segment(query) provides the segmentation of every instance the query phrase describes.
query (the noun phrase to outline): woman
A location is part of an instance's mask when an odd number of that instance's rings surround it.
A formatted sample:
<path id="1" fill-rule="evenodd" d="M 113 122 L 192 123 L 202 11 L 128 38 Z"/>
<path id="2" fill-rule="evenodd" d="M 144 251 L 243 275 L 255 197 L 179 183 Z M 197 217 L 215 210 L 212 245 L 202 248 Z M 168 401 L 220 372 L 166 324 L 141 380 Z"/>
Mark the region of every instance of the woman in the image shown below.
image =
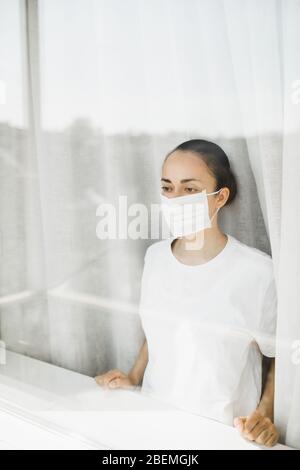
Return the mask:
<path id="1" fill-rule="evenodd" d="M 141 293 L 140 313 L 145 336 L 145 341 L 136 362 L 128 375 L 116 369 L 95 377 L 96 383 L 110 388 L 138 386 L 142 382 L 142 391 L 172 403 L 179 407 L 237 427 L 243 436 L 258 443 L 273 446 L 278 440 L 278 433 L 273 423 L 275 335 L 276 323 L 276 292 L 271 257 L 264 252 L 244 244 L 232 236 L 221 232 L 218 223 L 218 210 L 233 201 L 237 191 L 236 181 L 225 153 L 218 145 L 204 140 L 194 139 L 181 144 L 167 155 L 162 166 L 162 180 L 161 208 L 173 236 L 152 244 L 146 251 Z M 272 358 L 265 385 L 262 392 L 262 355 Z M 188 205 L 194 212 L 184 212 Z"/>

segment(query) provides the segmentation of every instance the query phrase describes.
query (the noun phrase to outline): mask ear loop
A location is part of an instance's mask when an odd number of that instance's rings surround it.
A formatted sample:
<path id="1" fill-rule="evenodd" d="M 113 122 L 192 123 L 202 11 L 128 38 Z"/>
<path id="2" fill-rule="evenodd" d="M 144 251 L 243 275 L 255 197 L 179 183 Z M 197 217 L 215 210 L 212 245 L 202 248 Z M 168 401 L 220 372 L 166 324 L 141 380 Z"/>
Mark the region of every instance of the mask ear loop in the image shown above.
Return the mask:
<path id="1" fill-rule="evenodd" d="M 219 206 L 213 215 L 210 220 L 212 221 L 210 222 L 212 222 L 214 218 L 217 214 L 220 209 L 220 208 Z"/>
<path id="2" fill-rule="evenodd" d="M 218 189 L 220 190 L 214 192 L 208 193 L 205 194 L 207 195 L 211 195 L 219 193 L 223 188 Z"/>
<path id="3" fill-rule="evenodd" d="M 220 209 L 220 207 L 218 208 L 217 209 L 213 215 L 210 219 L 211 223 L 212 222 L 214 218 Z M 220 192 L 222 188 L 218 189 L 220 190 L 211 193 L 207 193 L 207 195 L 209 195 L 216 194 Z"/>

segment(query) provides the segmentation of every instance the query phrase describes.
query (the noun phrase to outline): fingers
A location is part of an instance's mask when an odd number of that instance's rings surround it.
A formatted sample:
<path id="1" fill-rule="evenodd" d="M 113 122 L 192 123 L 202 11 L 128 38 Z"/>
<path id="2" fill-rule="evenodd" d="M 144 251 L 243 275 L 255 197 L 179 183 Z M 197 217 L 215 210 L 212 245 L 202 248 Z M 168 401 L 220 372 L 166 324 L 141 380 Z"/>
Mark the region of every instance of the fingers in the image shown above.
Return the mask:
<path id="1" fill-rule="evenodd" d="M 272 431 L 271 433 L 269 429 L 266 429 L 262 431 L 256 439 L 255 441 L 259 444 L 260 444 L 264 445 L 271 437 Z"/>
<path id="2" fill-rule="evenodd" d="M 263 417 L 259 412 L 255 411 L 248 417 L 247 418 L 245 424 L 244 429 L 246 433 L 251 433 L 254 428 L 262 421 Z"/>
<path id="3" fill-rule="evenodd" d="M 271 447 L 277 444 L 279 439 L 279 435 L 277 431 L 273 433 L 272 433 L 269 439 L 267 439 L 264 445 L 269 446 L 267 447 Z"/>
<path id="4" fill-rule="evenodd" d="M 247 418 L 245 417 L 237 417 L 235 418 L 234 419 L 234 425 L 239 431 L 241 434 L 244 430 L 244 425 Z"/>
<path id="5" fill-rule="evenodd" d="M 270 419 L 269 421 L 266 425 L 266 426 L 259 434 L 255 440 L 258 443 L 263 445 L 270 446 L 269 447 L 274 445 L 278 442 L 279 436 L 279 434 L 274 424 L 273 424 Z"/>
<path id="6" fill-rule="evenodd" d="M 103 385 L 101 386 L 108 387 L 110 384 L 110 382 L 123 376 L 125 376 L 125 374 L 124 373 L 117 369 L 114 369 L 109 371 L 104 374 L 99 375 L 95 377 L 94 378 L 98 385 Z"/>
<path id="7" fill-rule="evenodd" d="M 114 369 L 102 374 L 95 377 L 94 378 L 98 385 L 100 385 L 106 388 L 112 389 L 119 388 L 135 388 L 126 374 L 121 371 L 117 369 Z"/>
<path id="8" fill-rule="evenodd" d="M 268 423 L 263 420 L 263 421 L 258 422 L 256 426 L 249 432 L 245 431 L 246 437 L 250 440 L 254 441 L 258 439 L 258 438 L 264 431 L 268 429 Z"/>
<path id="9" fill-rule="evenodd" d="M 130 381 L 126 375 L 125 377 L 117 378 L 109 382 L 109 388 L 123 388 L 128 389 L 135 388 L 135 387 Z"/>
<path id="10" fill-rule="evenodd" d="M 116 379 L 112 379 L 109 383 L 108 386 L 111 388 L 119 388 L 121 386 L 122 382 L 123 381 L 119 378 L 114 378 Z"/>
<path id="11" fill-rule="evenodd" d="M 275 445 L 278 441 L 279 435 L 275 426 L 272 422 L 270 418 L 263 416 L 260 412 L 256 411 L 247 417 L 236 417 L 234 420 L 234 424 L 238 429 L 243 437 L 262 445 L 271 446 Z"/>

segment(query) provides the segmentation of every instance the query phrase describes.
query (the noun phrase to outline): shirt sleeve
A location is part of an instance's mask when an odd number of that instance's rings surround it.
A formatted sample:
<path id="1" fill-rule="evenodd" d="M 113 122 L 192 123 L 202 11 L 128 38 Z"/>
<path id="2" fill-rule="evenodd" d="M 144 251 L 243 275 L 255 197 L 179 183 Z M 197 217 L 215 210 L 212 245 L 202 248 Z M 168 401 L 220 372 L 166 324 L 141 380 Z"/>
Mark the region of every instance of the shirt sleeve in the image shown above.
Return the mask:
<path id="1" fill-rule="evenodd" d="M 261 351 L 264 356 L 271 357 L 275 357 L 276 353 L 276 335 L 277 313 L 277 296 L 276 285 L 274 276 L 272 276 L 268 284 L 263 297 L 260 319 L 260 323 L 256 335 L 256 340 Z"/>

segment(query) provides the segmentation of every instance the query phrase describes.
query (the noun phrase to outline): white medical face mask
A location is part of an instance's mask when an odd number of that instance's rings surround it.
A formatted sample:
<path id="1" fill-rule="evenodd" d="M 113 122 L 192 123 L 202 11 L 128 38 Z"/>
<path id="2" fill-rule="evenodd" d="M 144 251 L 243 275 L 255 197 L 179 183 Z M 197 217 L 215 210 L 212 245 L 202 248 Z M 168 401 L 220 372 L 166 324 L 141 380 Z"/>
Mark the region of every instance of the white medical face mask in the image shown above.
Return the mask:
<path id="1" fill-rule="evenodd" d="M 176 237 L 180 237 L 192 234 L 210 227 L 212 226 L 212 220 L 220 208 L 218 208 L 212 218 L 210 219 L 209 214 L 208 201 L 207 196 L 216 194 L 222 189 L 211 193 L 207 193 L 205 191 L 189 195 L 169 198 L 160 193 L 161 201 L 160 208 L 164 218 L 164 220 L 167 225 L 172 236 Z"/>

